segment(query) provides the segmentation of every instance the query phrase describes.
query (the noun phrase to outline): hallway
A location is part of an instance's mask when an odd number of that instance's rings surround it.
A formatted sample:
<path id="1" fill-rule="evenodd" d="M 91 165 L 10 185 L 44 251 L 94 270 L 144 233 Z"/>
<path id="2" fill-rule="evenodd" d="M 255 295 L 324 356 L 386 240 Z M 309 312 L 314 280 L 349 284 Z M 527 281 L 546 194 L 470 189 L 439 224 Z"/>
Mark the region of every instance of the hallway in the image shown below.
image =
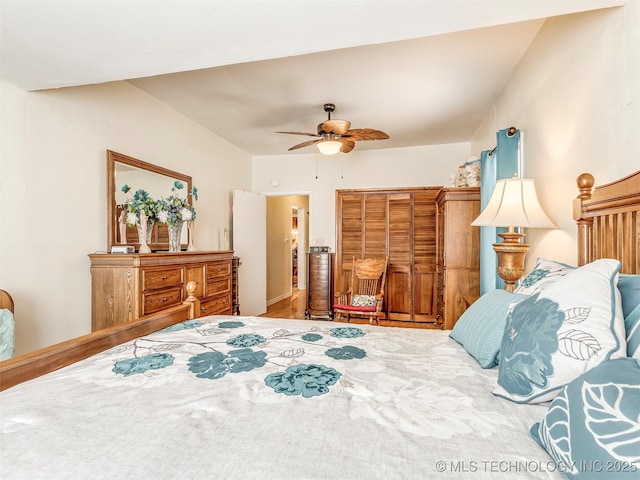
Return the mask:
<path id="1" fill-rule="evenodd" d="M 305 319 L 304 314 L 306 306 L 306 290 L 300 290 L 294 287 L 292 293 L 291 297 L 278 302 L 268 307 L 266 314 L 261 315 L 265 317 L 299 319 Z"/>

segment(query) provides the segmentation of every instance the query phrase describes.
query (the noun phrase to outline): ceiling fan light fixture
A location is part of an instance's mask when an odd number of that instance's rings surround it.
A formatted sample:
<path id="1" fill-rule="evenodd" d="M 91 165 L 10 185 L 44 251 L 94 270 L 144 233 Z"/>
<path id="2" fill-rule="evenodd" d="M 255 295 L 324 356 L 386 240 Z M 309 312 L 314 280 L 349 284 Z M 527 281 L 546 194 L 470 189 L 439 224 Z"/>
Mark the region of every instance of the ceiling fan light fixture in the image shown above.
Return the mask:
<path id="1" fill-rule="evenodd" d="M 323 140 L 316 144 L 318 149 L 322 154 L 327 155 L 333 155 L 338 153 L 341 149 L 342 143 L 336 140 Z"/>

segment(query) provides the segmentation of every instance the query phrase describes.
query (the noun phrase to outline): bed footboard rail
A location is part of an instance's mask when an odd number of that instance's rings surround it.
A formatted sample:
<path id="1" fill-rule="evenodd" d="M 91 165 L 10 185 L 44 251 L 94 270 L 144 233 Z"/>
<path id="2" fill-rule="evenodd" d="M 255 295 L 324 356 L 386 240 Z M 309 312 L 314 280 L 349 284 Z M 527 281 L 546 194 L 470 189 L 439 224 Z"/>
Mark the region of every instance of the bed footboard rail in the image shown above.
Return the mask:
<path id="1" fill-rule="evenodd" d="M 198 301 L 191 301 L 191 295 L 183 304 L 163 310 L 154 314 L 143 317 L 138 321 L 101 330 L 47 347 L 0 362 L 0 391 L 58 369 L 118 345 L 153 332 L 198 316 L 199 310 Z"/>

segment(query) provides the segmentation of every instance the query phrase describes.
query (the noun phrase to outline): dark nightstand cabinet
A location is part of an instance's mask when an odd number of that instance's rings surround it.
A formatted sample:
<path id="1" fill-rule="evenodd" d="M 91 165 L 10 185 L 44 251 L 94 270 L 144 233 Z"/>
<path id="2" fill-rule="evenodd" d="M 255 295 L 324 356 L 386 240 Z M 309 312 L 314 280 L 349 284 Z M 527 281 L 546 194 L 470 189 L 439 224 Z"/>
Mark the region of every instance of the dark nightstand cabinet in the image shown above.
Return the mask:
<path id="1" fill-rule="evenodd" d="M 305 314 L 305 318 L 320 317 L 327 317 L 333 320 L 334 281 L 333 277 L 334 253 L 307 253 L 307 300 Z"/>

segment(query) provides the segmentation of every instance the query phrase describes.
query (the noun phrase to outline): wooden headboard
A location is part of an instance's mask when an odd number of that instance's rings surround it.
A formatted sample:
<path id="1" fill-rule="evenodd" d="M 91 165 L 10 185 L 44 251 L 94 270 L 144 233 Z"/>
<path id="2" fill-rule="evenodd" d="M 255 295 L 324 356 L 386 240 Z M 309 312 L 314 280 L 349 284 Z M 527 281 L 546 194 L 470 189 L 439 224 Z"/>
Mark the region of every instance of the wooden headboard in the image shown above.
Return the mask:
<path id="1" fill-rule="evenodd" d="M 4 308 L 8 309 L 12 312 L 14 312 L 14 303 L 12 298 L 10 294 L 4 290 L 0 290 L 0 309 L 4 309 Z"/>
<path id="2" fill-rule="evenodd" d="M 640 274 L 640 170 L 621 179 L 594 188 L 594 177 L 587 173 L 580 175 L 577 180 L 579 195 L 574 201 L 573 216 L 577 223 L 578 233 L 578 266 L 602 258 L 614 258 L 622 262 L 621 273 Z"/>

